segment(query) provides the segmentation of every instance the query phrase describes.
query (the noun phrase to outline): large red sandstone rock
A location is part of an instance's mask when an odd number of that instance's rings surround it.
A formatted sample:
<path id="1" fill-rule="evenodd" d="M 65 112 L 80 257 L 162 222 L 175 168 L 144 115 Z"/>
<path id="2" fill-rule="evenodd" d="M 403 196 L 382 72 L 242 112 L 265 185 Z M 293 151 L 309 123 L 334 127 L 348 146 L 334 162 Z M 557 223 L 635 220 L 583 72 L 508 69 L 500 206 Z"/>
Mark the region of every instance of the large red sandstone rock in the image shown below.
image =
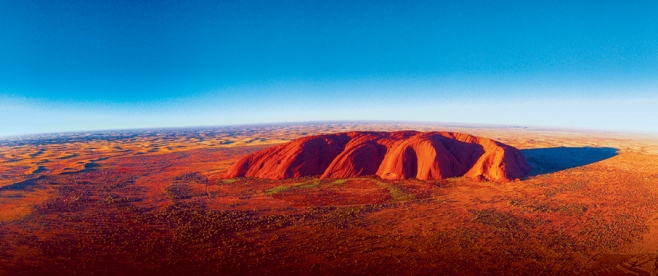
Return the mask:
<path id="1" fill-rule="evenodd" d="M 226 176 L 230 178 L 237 177 L 250 177 L 272 179 L 282 179 L 309 176 L 319 176 L 323 178 L 344 178 L 376 175 L 383 179 L 398 180 L 414 178 L 422 180 L 441 179 L 450 177 L 463 176 L 474 179 L 501 182 L 509 181 L 525 176 L 531 169 L 521 152 L 513 147 L 485 138 L 452 132 L 430 132 L 401 131 L 397 132 L 351 132 L 304 137 L 251 154 L 243 158 L 231 167 Z"/>

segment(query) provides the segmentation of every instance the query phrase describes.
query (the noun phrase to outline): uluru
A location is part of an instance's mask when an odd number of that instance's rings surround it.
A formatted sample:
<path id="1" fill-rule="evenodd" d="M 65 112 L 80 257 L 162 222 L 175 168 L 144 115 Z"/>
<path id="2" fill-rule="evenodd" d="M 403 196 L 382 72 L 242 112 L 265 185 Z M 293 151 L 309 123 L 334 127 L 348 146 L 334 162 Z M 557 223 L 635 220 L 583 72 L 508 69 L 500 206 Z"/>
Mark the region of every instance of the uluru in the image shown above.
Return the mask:
<path id="1" fill-rule="evenodd" d="M 426 132 L 408 131 L 386 132 L 356 132 L 350 132 L 310 136 L 301 138 L 247 155 L 234 164 L 225 175 L 229 178 L 240 177 L 271 179 L 277 180 L 310 176 L 317 176 L 321 178 L 346 178 L 366 176 L 376 176 L 388 180 L 418 179 L 423 180 L 435 180 L 463 176 L 471 179 L 498 182 L 506 182 L 521 178 L 527 174 L 531 169 L 522 153 L 516 148 L 490 139 L 454 132 Z"/>

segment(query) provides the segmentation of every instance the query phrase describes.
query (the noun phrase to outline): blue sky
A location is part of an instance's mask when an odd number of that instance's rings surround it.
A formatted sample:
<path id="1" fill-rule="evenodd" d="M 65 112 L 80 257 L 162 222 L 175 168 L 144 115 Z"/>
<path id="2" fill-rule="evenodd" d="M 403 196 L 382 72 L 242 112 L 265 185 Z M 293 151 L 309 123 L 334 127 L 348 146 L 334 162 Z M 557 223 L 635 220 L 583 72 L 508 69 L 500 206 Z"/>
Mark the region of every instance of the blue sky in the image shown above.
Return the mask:
<path id="1" fill-rule="evenodd" d="M 64 131 L 214 125 L 321 120 L 400 120 L 524 125 L 649 132 L 658 132 L 658 15 L 658 1 L 567 1 L 548 3 L 533 1 L 201 1 L 190 3 L 171 1 L 5 1 L 0 4 L 0 136 Z"/>

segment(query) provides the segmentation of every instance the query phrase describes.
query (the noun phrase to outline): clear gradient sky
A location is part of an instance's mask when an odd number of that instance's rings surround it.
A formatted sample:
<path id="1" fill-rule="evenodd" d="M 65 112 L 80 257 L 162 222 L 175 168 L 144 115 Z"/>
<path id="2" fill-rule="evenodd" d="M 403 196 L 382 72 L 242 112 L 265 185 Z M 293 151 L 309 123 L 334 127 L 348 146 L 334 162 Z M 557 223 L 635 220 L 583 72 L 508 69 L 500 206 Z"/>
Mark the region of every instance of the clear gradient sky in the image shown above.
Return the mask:
<path id="1" fill-rule="evenodd" d="M 0 0 L 0 136 L 67 131 L 329 120 L 400 120 L 521 125 L 649 132 L 658 132 L 658 1 L 283 1 L 99 1 L 53 1 Z"/>

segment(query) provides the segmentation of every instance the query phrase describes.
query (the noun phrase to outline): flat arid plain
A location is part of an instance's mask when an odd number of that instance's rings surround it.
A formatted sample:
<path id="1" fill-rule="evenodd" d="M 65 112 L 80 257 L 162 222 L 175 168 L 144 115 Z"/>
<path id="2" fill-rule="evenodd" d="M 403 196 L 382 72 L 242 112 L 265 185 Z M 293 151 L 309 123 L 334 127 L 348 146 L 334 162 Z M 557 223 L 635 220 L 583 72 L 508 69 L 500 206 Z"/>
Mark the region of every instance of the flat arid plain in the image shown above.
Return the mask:
<path id="1" fill-rule="evenodd" d="M 374 123 L 342 122 L 71 133 L 0 139 L 0 275 L 124 275 L 129 274 L 152 275 L 338 275 L 343 274 L 392 275 L 658 275 L 658 137 L 634 134 L 530 128 L 418 123 Z M 489 138 L 519 148 L 533 169 L 527 177 L 513 182 L 497 183 L 457 177 L 440 180 L 385 180 L 375 177 L 324 179 L 313 177 L 279 180 L 223 177 L 233 163 L 250 153 L 304 136 L 357 130 L 392 131 L 396 130 L 455 131 Z"/>

